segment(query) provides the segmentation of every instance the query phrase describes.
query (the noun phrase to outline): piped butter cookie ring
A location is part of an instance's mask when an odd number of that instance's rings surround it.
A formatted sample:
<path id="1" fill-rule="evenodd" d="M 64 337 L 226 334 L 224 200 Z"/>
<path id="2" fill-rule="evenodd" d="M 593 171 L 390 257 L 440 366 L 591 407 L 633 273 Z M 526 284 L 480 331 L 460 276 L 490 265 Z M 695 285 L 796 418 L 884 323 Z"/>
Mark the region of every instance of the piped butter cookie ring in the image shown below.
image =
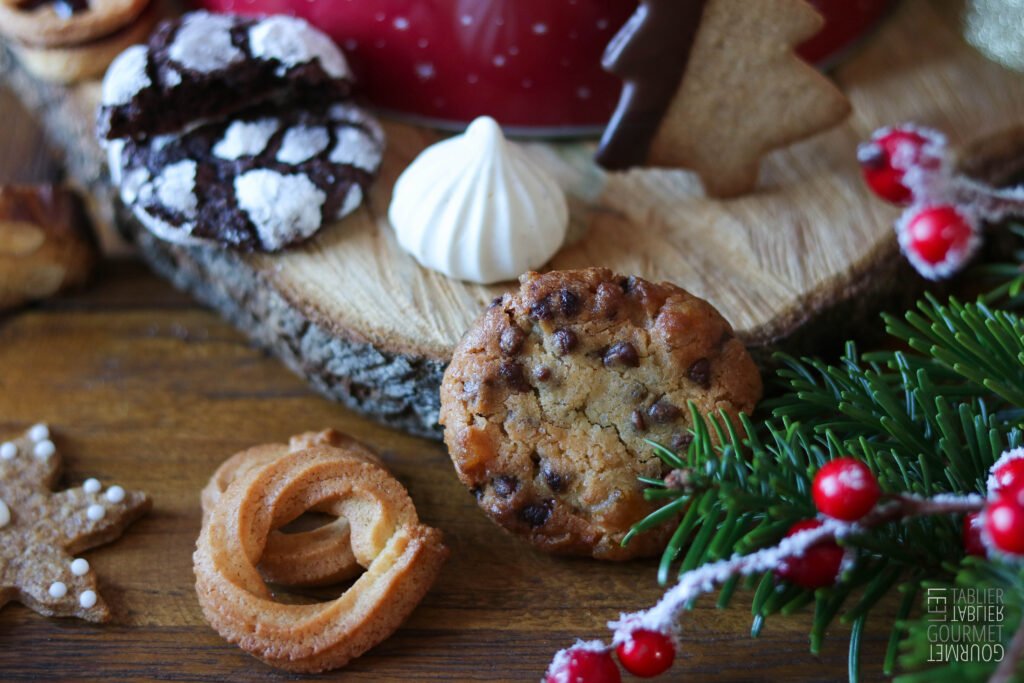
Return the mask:
<path id="1" fill-rule="evenodd" d="M 315 586 L 330 585 L 353 577 L 363 570 L 351 550 L 349 522 L 344 518 L 339 516 L 335 521 L 313 530 L 288 534 L 273 530 L 268 539 L 259 568 L 266 581 L 291 586 Z M 380 465 L 379 459 L 367 448 L 355 440 L 334 430 L 319 431 L 293 436 L 288 446 L 281 444 L 270 444 L 253 447 L 231 457 L 218 468 L 201 494 L 204 521 L 233 480 L 247 470 L 260 467 L 288 453 L 319 445 L 344 447 L 349 455 Z"/>
<path id="2" fill-rule="evenodd" d="M 379 466 L 331 446 L 315 446 L 286 454 L 261 467 L 239 471 L 209 514 L 198 540 L 194 560 L 197 594 L 205 616 L 221 636 L 271 665 L 292 671 L 313 672 L 340 667 L 389 636 L 416 606 L 435 579 L 447 553 L 439 531 L 420 524 L 411 500 L 401 484 Z M 285 605 L 274 601 L 257 567 L 271 531 L 311 508 L 326 510 L 350 522 L 352 552 L 367 571 L 337 600 L 311 605 Z"/>

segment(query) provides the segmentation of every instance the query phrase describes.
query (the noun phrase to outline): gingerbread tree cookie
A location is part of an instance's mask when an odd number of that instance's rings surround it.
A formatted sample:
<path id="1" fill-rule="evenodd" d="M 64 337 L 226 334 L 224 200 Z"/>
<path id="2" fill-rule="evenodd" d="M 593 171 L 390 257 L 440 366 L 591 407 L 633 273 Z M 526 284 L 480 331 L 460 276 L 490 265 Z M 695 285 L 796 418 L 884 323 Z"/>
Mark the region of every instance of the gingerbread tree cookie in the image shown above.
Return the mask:
<path id="1" fill-rule="evenodd" d="M 82 486 L 58 492 L 51 491 L 59 476 L 61 461 L 46 426 L 40 424 L 31 428 L 22 438 L 0 444 L 0 608 L 10 601 L 18 601 L 45 616 L 75 616 L 93 622 L 108 621 L 111 613 L 97 591 L 97 580 L 86 559 L 74 557 L 81 551 L 113 541 L 134 521 L 150 508 L 152 502 L 145 493 L 125 490 L 116 484 L 103 491 L 101 483 L 95 479 L 86 480 Z"/>
<path id="2" fill-rule="evenodd" d="M 690 168 L 700 175 L 708 195 L 728 197 L 754 189 L 762 155 L 835 125 L 849 113 L 849 103 L 840 91 L 826 78 L 794 54 L 793 48 L 819 31 L 823 18 L 804 0 L 641 0 L 641 6 L 610 44 L 603 60 L 607 69 L 625 80 L 622 98 L 602 140 L 596 159 L 603 167 L 614 170 L 643 165 Z"/>

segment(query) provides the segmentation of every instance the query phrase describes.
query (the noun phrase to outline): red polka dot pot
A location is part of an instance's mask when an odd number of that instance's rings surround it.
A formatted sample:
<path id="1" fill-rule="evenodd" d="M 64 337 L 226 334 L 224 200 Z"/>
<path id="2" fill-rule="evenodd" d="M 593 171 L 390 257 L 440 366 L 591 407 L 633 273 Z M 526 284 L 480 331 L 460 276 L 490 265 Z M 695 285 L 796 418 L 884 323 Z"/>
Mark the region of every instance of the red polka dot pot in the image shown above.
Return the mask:
<path id="1" fill-rule="evenodd" d="M 511 131 L 536 135 L 573 135 L 594 133 L 602 129 L 616 106 L 622 82 L 602 69 L 600 59 L 608 42 L 637 7 L 636 0 L 355 0 L 199 0 L 209 10 L 253 14 L 289 14 L 303 17 L 331 35 L 345 49 L 365 95 L 381 109 L 441 127 L 458 128 L 480 115 L 490 115 Z M 804 57 L 819 63 L 834 61 L 882 16 L 894 0 L 812 0 L 826 17 L 826 28 L 801 48 Z"/>

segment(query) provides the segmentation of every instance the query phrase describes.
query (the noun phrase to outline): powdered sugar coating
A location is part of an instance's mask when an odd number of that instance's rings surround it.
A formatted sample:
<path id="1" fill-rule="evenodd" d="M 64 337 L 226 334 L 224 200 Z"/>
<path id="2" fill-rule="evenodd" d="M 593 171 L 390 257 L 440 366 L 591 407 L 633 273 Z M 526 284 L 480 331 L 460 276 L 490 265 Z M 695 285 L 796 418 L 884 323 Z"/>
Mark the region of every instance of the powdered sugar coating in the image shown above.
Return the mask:
<path id="1" fill-rule="evenodd" d="M 350 188 L 336 216 L 339 220 L 357 209 L 363 201 L 363 192 L 361 187 L 357 184 L 353 184 Z"/>
<path id="2" fill-rule="evenodd" d="M 380 164 L 382 153 L 380 146 L 362 130 L 357 128 L 348 127 L 336 129 L 337 142 L 329 157 L 330 162 L 351 165 L 371 173 L 376 171 Z"/>
<path id="3" fill-rule="evenodd" d="M 249 40 L 251 52 L 255 58 L 266 60 L 276 60 L 282 64 L 281 74 L 296 66 L 318 60 L 325 73 L 334 78 L 345 78 L 351 75 L 348 65 L 342 53 L 327 36 L 300 19 L 286 16 L 273 16 L 258 22 L 249 29 Z"/>
<path id="4" fill-rule="evenodd" d="M 321 208 L 328 197 L 306 175 L 286 175 L 267 169 L 254 169 L 236 178 L 234 185 L 238 205 L 247 215 L 256 228 L 265 247 L 272 250 L 277 249 L 293 241 L 311 236 L 321 225 Z"/>
<path id="5" fill-rule="evenodd" d="M 197 165 L 195 161 L 189 160 L 183 160 L 164 169 L 162 173 L 154 179 L 153 184 L 158 201 L 168 208 L 188 218 L 195 218 L 198 202 L 195 192 Z"/>
<path id="6" fill-rule="evenodd" d="M 208 73 L 223 69 L 245 58 L 245 53 L 233 44 L 230 31 L 236 24 L 237 20 L 229 16 L 211 14 L 207 12 L 194 12 L 185 16 L 168 51 L 169 58 L 186 68 L 203 73 Z"/>
<path id="7" fill-rule="evenodd" d="M 330 137 L 326 128 L 322 126 L 298 126 L 287 129 L 276 157 L 279 162 L 295 165 L 308 161 L 326 149 L 330 142 Z"/>
<path id="8" fill-rule="evenodd" d="M 279 127 L 279 121 L 270 117 L 254 121 L 233 121 L 225 132 L 223 137 L 213 148 L 213 153 L 216 157 L 227 160 L 235 160 L 245 156 L 254 156 L 263 152 L 272 136 L 276 133 Z"/>
<path id="9" fill-rule="evenodd" d="M 139 92 L 153 84 L 147 73 L 148 56 L 149 52 L 147 47 L 143 45 L 136 45 L 128 48 L 115 58 L 108 69 L 102 83 L 101 104 L 105 106 L 118 106 L 128 104 Z"/>

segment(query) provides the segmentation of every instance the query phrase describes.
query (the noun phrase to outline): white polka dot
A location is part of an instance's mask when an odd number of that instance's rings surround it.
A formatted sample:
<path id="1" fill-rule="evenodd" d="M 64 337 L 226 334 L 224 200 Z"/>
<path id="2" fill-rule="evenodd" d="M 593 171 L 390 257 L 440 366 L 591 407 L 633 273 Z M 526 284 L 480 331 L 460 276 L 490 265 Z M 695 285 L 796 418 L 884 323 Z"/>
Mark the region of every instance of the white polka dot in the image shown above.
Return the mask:
<path id="1" fill-rule="evenodd" d="M 94 494 L 99 492 L 102 487 L 101 483 L 98 479 L 92 478 L 88 478 L 83 484 L 83 490 L 87 493 Z"/>
<path id="2" fill-rule="evenodd" d="M 104 518 L 106 512 L 104 506 L 97 504 L 92 504 L 87 508 L 86 513 L 87 518 L 92 521 L 98 521 Z"/>
<path id="3" fill-rule="evenodd" d="M 404 17 L 396 17 L 393 22 L 394 27 L 398 30 L 404 31 L 408 29 L 410 25 L 410 23 L 408 19 Z"/>
<path id="4" fill-rule="evenodd" d="M 73 575 L 78 576 L 82 576 L 89 572 L 90 566 L 89 562 L 83 558 L 77 558 L 72 561 L 70 568 Z"/>
<path id="5" fill-rule="evenodd" d="M 79 600 L 80 606 L 87 609 L 94 607 L 97 602 L 97 596 L 95 592 L 91 590 L 87 590 L 80 593 Z"/>
<path id="6" fill-rule="evenodd" d="M 108 501 L 115 504 L 120 503 L 125 499 L 125 490 L 120 486 L 115 485 L 109 488 L 106 493 L 106 497 Z"/>
<path id="7" fill-rule="evenodd" d="M 28 431 L 29 438 L 34 442 L 39 442 L 50 438 L 50 434 L 47 424 L 40 423 L 31 427 Z"/>
<path id="8" fill-rule="evenodd" d="M 0 457 L 4 460 L 12 460 L 17 454 L 18 450 L 16 445 L 11 442 L 5 442 L 0 445 Z"/>
<path id="9" fill-rule="evenodd" d="M 67 593 L 67 586 L 62 582 L 58 581 L 51 584 L 48 589 L 49 595 L 54 598 L 57 599 L 63 598 Z"/>
<path id="10" fill-rule="evenodd" d="M 548 26 L 543 23 L 537 23 L 532 26 L 533 33 L 540 35 L 546 34 L 548 31 Z"/>
<path id="11" fill-rule="evenodd" d="M 47 459 L 55 453 L 55 447 L 52 441 L 44 440 L 35 444 L 33 451 L 34 455 L 38 458 Z"/>
<path id="12" fill-rule="evenodd" d="M 3 500 L 0 500 L 0 528 L 5 527 L 10 521 L 10 517 L 11 517 L 9 509 Z"/>

